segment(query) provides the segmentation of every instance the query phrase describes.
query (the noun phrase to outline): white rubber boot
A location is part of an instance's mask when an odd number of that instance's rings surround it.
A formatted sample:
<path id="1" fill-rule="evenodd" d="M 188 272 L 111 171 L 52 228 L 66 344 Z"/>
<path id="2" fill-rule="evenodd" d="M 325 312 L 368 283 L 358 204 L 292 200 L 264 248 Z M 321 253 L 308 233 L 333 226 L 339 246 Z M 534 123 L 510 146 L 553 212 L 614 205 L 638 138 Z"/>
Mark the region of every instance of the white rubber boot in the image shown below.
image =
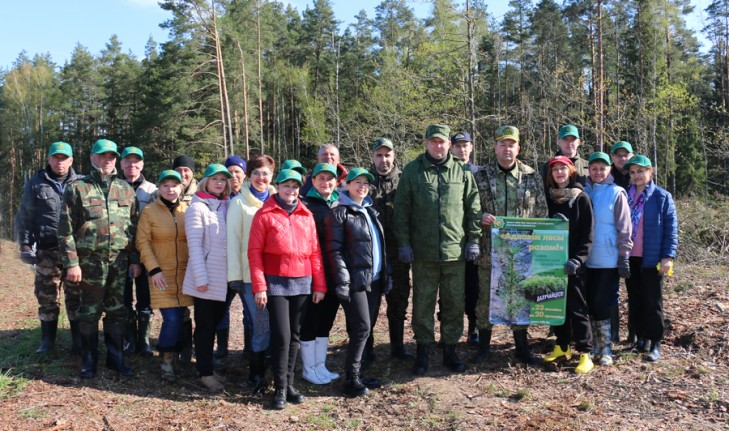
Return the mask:
<path id="1" fill-rule="evenodd" d="M 339 379 L 340 375 L 329 371 L 326 367 L 327 351 L 328 347 L 329 339 L 328 337 L 319 337 L 315 339 L 316 345 L 316 364 L 317 374 L 328 378 L 331 380 Z"/>
<path id="2" fill-rule="evenodd" d="M 313 384 L 319 385 L 328 384 L 332 380 L 317 372 L 316 365 L 316 341 L 300 341 L 300 350 L 302 365 L 302 377 L 307 381 Z"/>

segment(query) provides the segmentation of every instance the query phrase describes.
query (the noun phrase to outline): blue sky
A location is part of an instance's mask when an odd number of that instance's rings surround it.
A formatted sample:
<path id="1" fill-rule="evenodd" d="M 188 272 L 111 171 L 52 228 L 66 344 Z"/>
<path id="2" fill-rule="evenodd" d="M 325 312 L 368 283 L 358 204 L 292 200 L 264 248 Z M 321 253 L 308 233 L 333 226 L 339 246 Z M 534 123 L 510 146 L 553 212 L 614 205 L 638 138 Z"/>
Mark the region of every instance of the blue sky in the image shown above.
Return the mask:
<path id="1" fill-rule="evenodd" d="M 157 0 L 27 0 L 3 2 L 3 15 L 0 22 L 0 69 L 9 69 L 24 49 L 30 57 L 38 53 L 49 53 L 57 64 L 62 65 L 70 56 L 77 43 L 81 43 L 95 55 L 100 52 L 113 34 L 118 36 L 125 51 L 130 51 L 139 58 L 144 55 L 144 48 L 150 36 L 159 42 L 167 40 L 167 32 L 158 26 L 170 16 L 157 5 Z M 366 10 L 369 17 L 374 17 L 374 9 L 382 0 L 334 0 L 333 6 L 337 19 L 348 24 L 361 9 Z M 710 0 L 691 0 L 697 7 L 688 25 L 698 31 L 703 27 L 702 16 Z M 507 9 L 507 0 L 489 0 L 489 11 L 499 21 Z M 426 17 L 430 10 L 430 3 L 425 0 L 409 0 L 418 17 Z M 312 0 L 289 0 L 300 12 L 308 5 L 312 4 Z"/>

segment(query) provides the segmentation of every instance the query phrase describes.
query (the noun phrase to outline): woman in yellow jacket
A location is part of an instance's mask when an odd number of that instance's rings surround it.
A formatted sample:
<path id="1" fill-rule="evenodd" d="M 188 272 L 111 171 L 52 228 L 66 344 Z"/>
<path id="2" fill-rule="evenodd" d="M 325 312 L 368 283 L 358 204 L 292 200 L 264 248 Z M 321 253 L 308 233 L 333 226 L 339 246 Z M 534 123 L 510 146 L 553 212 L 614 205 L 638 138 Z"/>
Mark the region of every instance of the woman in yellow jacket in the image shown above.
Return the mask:
<path id="1" fill-rule="evenodd" d="M 136 235 L 136 246 L 141 256 L 142 263 L 148 270 L 150 286 L 151 305 L 153 309 L 159 309 L 163 320 L 158 341 L 158 349 L 162 355 L 162 378 L 168 381 L 176 380 L 174 362 L 182 348 L 183 335 L 182 324 L 186 309 L 193 304 L 192 298 L 181 293 L 188 260 L 188 250 L 185 232 L 185 214 L 188 204 L 179 199 L 182 192 L 182 178 L 175 170 L 166 170 L 161 173 L 158 179 L 159 196 L 155 202 L 145 207 L 139 219 Z"/>

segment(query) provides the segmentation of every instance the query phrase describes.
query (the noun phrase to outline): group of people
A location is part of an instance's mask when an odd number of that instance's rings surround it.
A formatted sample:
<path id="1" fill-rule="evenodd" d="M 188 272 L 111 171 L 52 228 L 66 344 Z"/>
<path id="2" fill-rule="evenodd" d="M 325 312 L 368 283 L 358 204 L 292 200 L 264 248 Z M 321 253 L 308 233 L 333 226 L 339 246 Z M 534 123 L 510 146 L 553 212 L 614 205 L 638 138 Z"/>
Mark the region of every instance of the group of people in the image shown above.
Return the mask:
<path id="1" fill-rule="evenodd" d="M 671 273 L 677 246 L 677 222 L 672 196 L 654 183 L 652 163 L 646 156 L 633 155 L 630 143 L 621 140 L 612 147 L 610 155 L 596 151 L 586 160 L 579 158 L 579 130 L 566 124 L 559 130 L 558 153 L 538 172 L 519 160 L 519 129 L 505 125 L 496 130 L 493 162 L 480 167 L 471 163 L 472 141 L 467 131 L 452 135 L 448 126 L 435 124 L 426 128 L 423 153 L 401 169 L 396 162 L 396 147 L 389 138 L 376 138 L 372 145 L 372 167 L 345 168 L 334 145 L 320 147 L 316 165 L 310 173 L 296 160 L 286 160 L 276 175 L 276 162 L 265 154 L 245 160 L 236 155 L 206 168 L 199 183 L 194 178 L 195 162 L 181 155 L 151 183 L 143 177 L 144 153 L 139 147 L 126 147 L 120 155 L 116 143 L 102 138 L 91 149 L 92 172 L 84 177 L 74 173 L 72 146 L 61 141 L 50 146 L 47 166 L 27 183 L 16 222 L 22 260 L 36 265 L 35 291 L 39 304 L 42 340 L 39 355 L 54 349 L 59 311 L 58 293 L 63 285 L 74 350 L 82 356 L 81 377 L 92 378 L 97 374 L 99 323 L 102 313 L 107 367 L 126 377 L 135 374 L 124 359 L 131 351 L 151 356 L 150 325 L 153 310 L 159 310 L 162 323 L 156 347 L 160 354 L 162 379 L 176 381 L 180 364 L 191 360 L 193 349 L 202 387 L 213 393 L 225 389 L 215 372 L 216 360 L 227 355 L 231 305 L 237 295 L 243 306 L 244 348 L 249 361 L 249 380 L 258 394 L 266 387 L 266 369 L 272 369 L 275 390 L 271 405 L 276 410 L 305 399 L 294 386 L 297 358 L 301 352 L 302 377 L 312 384 L 327 384 L 341 377 L 326 366 L 329 335 L 341 304 L 348 336 L 342 391 L 347 397 L 361 396 L 381 384 L 361 371 L 375 360 L 373 331 L 384 295 L 387 305 L 391 358 L 412 359 L 404 344 L 405 321 L 412 287 L 412 328 L 417 347 L 413 370 L 417 376 L 427 374 L 437 311 L 444 366 L 457 373 L 466 369 L 455 348 L 464 331 L 464 312 L 468 319 L 468 341 L 479 346 L 472 362 L 489 360 L 492 328 L 489 318 L 491 263 L 490 227 L 498 217 L 555 218 L 569 221 L 567 316 L 564 324 L 554 328 L 557 339 L 553 352 L 541 360 L 530 352 L 527 326 L 513 326 L 516 359 L 529 365 L 572 358 L 572 346 L 579 354 L 578 373 L 590 373 L 594 360 L 605 366 L 612 363 L 612 342 L 619 341 L 618 280 L 625 277 L 629 296 L 629 342 L 651 362 L 659 359 L 663 333 L 662 278 Z"/>

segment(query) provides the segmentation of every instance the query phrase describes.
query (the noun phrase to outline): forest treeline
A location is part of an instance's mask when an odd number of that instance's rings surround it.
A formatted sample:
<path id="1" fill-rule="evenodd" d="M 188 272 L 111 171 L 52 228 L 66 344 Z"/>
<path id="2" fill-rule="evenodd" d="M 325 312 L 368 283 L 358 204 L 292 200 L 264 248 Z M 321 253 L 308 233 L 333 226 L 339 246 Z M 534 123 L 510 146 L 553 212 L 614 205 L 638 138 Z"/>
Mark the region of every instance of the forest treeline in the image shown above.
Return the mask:
<path id="1" fill-rule="evenodd" d="M 702 31 L 711 45 L 702 51 L 685 18 L 693 9 L 689 0 L 565 0 L 564 5 L 551 0 L 511 0 L 506 15 L 494 18 L 484 0 L 433 0 L 429 17 L 418 19 L 406 0 L 383 0 L 370 17 L 362 10 L 348 26 L 334 15 L 330 0 L 316 0 L 302 13 L 282 2 L 266 0 L 166 0 L 159 3 L 173 17 L 161 25 L 170 31 L 167 42 L 149 41 L 143 59 L 130 55 L 115 36 L 99 54 L 90 53 L 80 40 L 69 60 L 60 66 L 49 55 L 21 53 L 14 64 L 0 73 L 0 186 L 4 197 L 0 215 L 8 222 L 16 212 L 24 181 L 44 164 L 48 144 L 61 139 L 74 145 L 76 170 L 88 172 L 90 145 L 101 136 L 145 150 L 146 172 L 151 178 L 179 154 L 191 155 L 201 166 L 233 153 L 247 157 L 264 151 L 279 161 L 294 157 L 311 166 L 319 145 L 332 142 L 340 147 L 345 164 L 369 166 L 369 146 L 374 137 L 385 136 L 397 143 L 401 162 L 420 152 L 425 125 L 436 122 L 449 124 L 453 130 L 468 130 L 475 139 L 477 164 L 489 161 L 494 128 L 506 123 L 518 126 L 522 137 L 522 158 L 533 166 L 547 159 L 556 149 L 557 129 L 566 122 L 578 125 L 582 134 L 583 156 L 594 149 L 607 149 L 616 140 L 629 140 L 638 153 L 648 154 L 657 166 L 658 182 L 678 196 L 691 195 L 704 198 L 729 192 L 727 161 L 729 150 L 729 0 L 716 0 L 706 8 L 706 26 Z M 11 237 L 12 223 L 2 223 L 2 236 Z"/>

